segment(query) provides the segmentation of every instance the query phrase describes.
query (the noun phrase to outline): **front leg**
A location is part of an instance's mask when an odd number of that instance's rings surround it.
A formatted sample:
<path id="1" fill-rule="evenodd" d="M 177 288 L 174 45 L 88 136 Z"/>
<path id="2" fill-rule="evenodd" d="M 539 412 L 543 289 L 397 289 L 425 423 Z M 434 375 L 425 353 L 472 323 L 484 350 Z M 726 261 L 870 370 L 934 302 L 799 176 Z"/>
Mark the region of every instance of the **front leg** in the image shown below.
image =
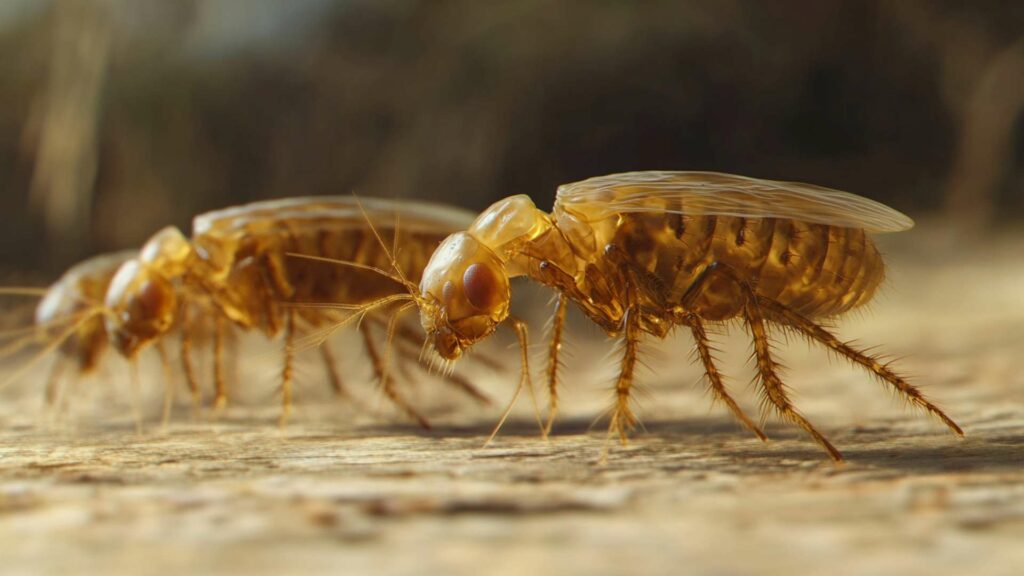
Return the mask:
<path id="1" fill-rule="evenodd" d="M 561 353 L 563 333 L 569 299 L 564 293 L 559 293 L 555 311 L 552 321 L 551 339 L 549 345 L 548 364 L 547 369 L 549 400 L 547 421 L 544 427 L 544 435 L 549 434 L 558 411 L 558 371 L 561 365 Z"/>
<path id="2" fill-rule="evenodd" d="M 224 317 L 218 314 L 215 319 L 214 324 L 214 380 L 215 386 L 214 409 L 216 414 L 221 413 L 226 406 L 228 401 L 226 377 L 224 370 L 224 350 L 225 330 L 226 330 Z"/>

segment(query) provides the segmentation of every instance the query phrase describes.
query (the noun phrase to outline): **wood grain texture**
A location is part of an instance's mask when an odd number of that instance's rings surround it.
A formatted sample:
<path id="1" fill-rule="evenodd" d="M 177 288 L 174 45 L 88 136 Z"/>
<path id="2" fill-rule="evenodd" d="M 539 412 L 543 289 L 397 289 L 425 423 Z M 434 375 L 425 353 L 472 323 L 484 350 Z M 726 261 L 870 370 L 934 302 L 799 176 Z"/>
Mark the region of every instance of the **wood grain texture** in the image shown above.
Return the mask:
<path id="1" fill-rule="evenodd" d="M 1024 375 L 1019 366 L 1024 343 L 1024 267 L 1018 253 L 1022 238 L 1009 238 L 968 253 L 953 253 L 926 227 L 883 244 L 892 264 L 889 282 L 869 313 L 842 320 L 838 333 L 903 358 L 898 364 L 965 428 L 968 437 L 960 441 L 924 415 L 905 408 L 868 375 L 796 340 L 777 346 L 796 405 L 845 453 L 850 462 L 838 467 L 796 429 L 771 421 L 765 431 L 773 439 L 764 445 L 733 420 L 724 405 L 710 406 L 697 363 L 682 360 L 694 345 L 685 334 L 642 357 L 640 415 L 645 427 L 626 447 L 612 445 L 606 466 L 597 465 L 605 440 L 604 426 L 588 427 L 611 400 L 615 356 L 596 362 L 613 348 L 571 317 L 560 419 L 549 442 L 539 439 L 527 400 L 492 446 L 480 447 L 501 406 L 484 411 L 470 404 L 435 408 L 435 431 L 425 432 L 396 420 L 372 421 L 352 406 L 316 403 L 308 391 L 287 431 L 278 431 L 273 396 L 238 403 L 217 422 L 190 419 L 184 404 L 166 430 L 151 422 L 140 436 L 123 404 L 102 413 L 73 405 L 74 414 L 45 424 L 32 382 L 4 392 L 0 418 L 0 574 L 88 572 L 162 574 L 172 571 L 267 574 L 317 570 L 350 573 L 540 574 L 670 573 L 713 574 L 1019 574 L 1024 568 Z M 757 401 L 747 384 L 749 344 L 737 325 L 727 336 L 712 334 L 725 350 L 718 361 L 738 402 L 749 408 Z M 477 380 L 499 399 L 507 398 L 516 379 L 510 374 L 478 373 Z M 109 382 L 83 383 L 80 397 L 102 397 L 102 386 L 126 390 L 112 369 Z M 266 382 L 273 382 L 275 355 L 260 353 L 242 368 L 264 364 Z M 453 395 L 439 385 L 419 388 L 419 399 Z"/>

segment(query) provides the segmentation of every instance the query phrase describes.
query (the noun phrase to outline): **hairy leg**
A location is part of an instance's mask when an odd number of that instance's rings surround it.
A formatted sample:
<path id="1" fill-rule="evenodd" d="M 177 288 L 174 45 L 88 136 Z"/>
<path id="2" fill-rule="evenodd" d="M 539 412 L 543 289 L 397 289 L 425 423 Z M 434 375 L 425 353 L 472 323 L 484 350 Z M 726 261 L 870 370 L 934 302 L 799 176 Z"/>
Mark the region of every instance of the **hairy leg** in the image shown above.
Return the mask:
<path id="1" fill-rule="evenodd" d="M 189 319 L 187 306 L 182 308 L 181 336 L 180 345 L 182 365 L 186 383 L 192 398 L 194 411 L 198 412 L 201 405 L 201 394 L 192 358 L 191 324 Z"/>
<path id="2" fill-rule="evenodd" d="M 226 380 L 224 372 L 224 319 L 218 316 L 215 321 L 214 346 L 214 376 L 215 386 L 214 409 L 219 412 L 227 405 L 227 395 Z"/>
<path id="3" fill-rule="evenodd" d="M 560 367 L 563 332 L 569 299 L 564 293 L 559 293 L 551 327 L 551 339 L 549 345 L 547 373 L 549 398 L 548 414 L 544 429 L 544 434 L 549 434 L 558 411 L 558 371 Z"/>
<path id="4" fill-rule="evenodd" d="M 705 284 L 716 279 L 727 279 L 739 298 L 737 313 L 742 316 L 753 339 L 754 347 L 754 356 L 757 362 L 758 374 L 757 378 L 762 390 L 762 397 L 765 405 L 773 406 L 782 418 L 796 424 L 806 431 L 816 442 L 824 448 L 835 461 L 843 461 L 842 455 L 808 420 L 795 409 L 778 374 L 779 368 L 771 354 L 771 347 L 763 315 L 758 305 L 758 298 L 752 287 L 736 275 L 728 266 L 716 261 L 711 263 L 699 274 L 698 278 L 686 292 L 681 300 L 684 307 L 692 310 L 700 295 Z"/>
<path id="5" fill-rule="evenodd" d="M 395 336 L 398 342 L 396 345 L 400 358 L 406 360 L 412 359 L 415 363 L 429 370 L 430 366 L 428 361 L 420 355 L 424 341 L 424 337 L 406 324 L 398 323 L 395 328 Z M 484 404 L 489 405 L 493 402 L 491 398 L 468 380 L 458 374 L 441 372 L 440 376 L 444 381 Z M 403 342 L 409 345 L 414 345 L 414 349 L 408 346 L 403 347 L 399 344 Z M 372 318 L 376 324 L 384 324 L 377 318 Z M 479 359 L 479 354 L 468 357 Z"/>
<path id="6" fill-rule="evenodd" d="M 428 421 L 414 409 L 395 387 L 393 378 L 385 373 L 383 361 L 378 351 L 369 327 L 369 323 L 363 322 L 359 326 L 367 353 L 370 357 L 374 372 L 384 393 L 389 399 L 393 403 L 425 429 L 431 429 Z"/>
<path id="7" fill-rule="evenodd" d="M 803 416 L 794 407 L 778 374 L 778 366 L 771 356 L 770 344 L 762 314 L 753 291 L 747 286 L 743 284 L 743 290 L 746 296 L 743 312 L 744 318 L 754 341 L 754 347 L 758 368 L 758 378 L 762 386 L 764 398 L 775 407 L 781 417 L 794 423 L 802 428 L 820 445 L 827 451 L 833 460 L 840 462 L 843 458 L 839 451 Z"/>
<path id="8" fill-rule="evenodd" d="M 926 399 L 921 391 L 907 382 L 876 358 L 855 349 L 809 319 L 779 303 L 763 297 L 758 297 L 758 305 L 764 312 L 767 319 L 794 329 L 813 340 L 821 343 L 852 362 L 861 365 L 885 382 L 892 386 L 912 403 L 937 417 L 959 436 L 963 436 L 963 431 L 955 422 L 940 409 Z"/>
<path id="9" fill-rule="evenodd" d="M 615 387 L 615 401 L 612 407 L 609 425 L 609 437 L 615 434 L 619 436 L 621 443 L 625 444 L 628 439 L 628 433 L 636 427 L 638 421 L 632 410 L 630 403 L 630 394 L 633 383 L 641 332 L 637 316 L 634 310 L 629 310 L 625 316 L 624 343 L 623 357 Z"/>
<path id="10" fill-rule="evenodd" d="M 690 315 L 687 320 L 687 324 L 691 329 L 698 354 L 703 364 L 710 388 L 715 397 L 726 405 L 734 415 L 739 420 L 762 441 L 766 441 L 767 437 L 763 432 L 743 411 L 727 391 L 721 375 L 714 363 L 713 352 L 703 323 L 700 318 L 695 315 Z"/>

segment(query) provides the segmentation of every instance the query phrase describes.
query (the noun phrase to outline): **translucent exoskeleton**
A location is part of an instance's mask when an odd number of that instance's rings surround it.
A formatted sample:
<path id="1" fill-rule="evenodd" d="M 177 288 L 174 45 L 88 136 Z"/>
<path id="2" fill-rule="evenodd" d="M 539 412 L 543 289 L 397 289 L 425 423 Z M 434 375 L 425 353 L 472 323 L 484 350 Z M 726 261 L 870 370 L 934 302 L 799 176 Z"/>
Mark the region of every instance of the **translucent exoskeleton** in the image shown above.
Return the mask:
<path id="1" fill-rule="evenodd" d="M 60 393 L 60 385 L 69 368 L 73 366 L 72 378 L 81 378 L 94 373 L 110 350 L 112 339 L 106 325 L 110 311 L 104 301 L 113 278 L 123 265 L 139 256 L 138 250 L 127 250 L 119 252 L 97 255 L 72 266 L 49 288 L 22 288 L 0 287 L 0 293 L 42 297 L 35 310 L 33 325 L 4 333 L 5 344 L 0 356 L 8 356 L 25 348 L 43 348 L 6 377 L 1 386 L 19 377 L 56 350 L 45 391 L 46 404 L 54 405 Z M 153 347 L 160 356 L 165 384 L 164 423 L 169 420 L 174 395 L 173 384 L 174 380 L 165 333 L 153 339 Z M 212 332 L 212 325 L 204 320 L 191 326 L 188 334 L 182 334 L 183 345 Z M 139 391 L 137 356 L 134 352 L 126 357 L 137 395 Z M 193 373 L 189 373 L 188 383 L 197 409 L 201 393 Z M 182 302 L 182 309 L 195 308 L 195 304 Z M 141 427 L 141 412 L 136 412 L 137 425 Z"/>
<path id="2" fill-rule="evenodd" d="M 433 250 L 444 237 L 472 221 L 471 213 L 433 204 L 347 197 L 311 197 L 259 202 L 200 215 L 194 219 L 191 239 L 172 226 L 161 230 L 146 243 L 136 257 L 124 262 L 111 282 L 105 298 L 107 328 L 117 349 L 129 358 L 175 326 L 181 326 L 183 362 L 186 374 L 192 374 L 189 336 L 193 318 L 182 313 L 196 307 L 215 322 L 215 405 L 224 406 L 228 393 L 222 367 L 223 327 L 227 322 L 243 330 L 257 330 L 270 337 L 285 333 L 285 351 L 281 377 L 282 423 L 286 420 L 292 401 L 292 385 L 297 336 L 302 329 L 323 329 L 314 336 L 336 392 L 342 393 L 343 385 L 327 342 L 327 334 L 336 326 L 340 310 L 373 303 L 375 312 L 357 318 L 367 353 L 387 397 L 425 427 L 428 422 L 406 401 L 385 372 L 386 359 L 377 348 L 370 328 L 375 324 L 389 327 L 388 334 L 421 342 L 414 331 L 398 329 L 384 314 L 388 298 L 403 291 L 403 287 L 373 272 L 374 267 L 395 263 L 408 278 L 418 278 Z M 449 381 L 481 401 L 487 399 L 467 381 L 448 375 Z M 382 249 L 386 241 L 401 248 L 397 250 Z M 321 260 L 350 262 L 346 267 Z"/>
<path id="3" fill-rule="evenodd" d="M 58 353 L 46 390 L 47 401 L 55 400 L 59 378 L 69 363 L 73 363 L 79 376 L 93 372 L 99 364 L 110 342 L 102 318 L 103 301 L 108 285 L 120 265 L 137 254 L 131 250 L 92 257 L 73 266 L 48 288 L 0 288 L 0 292 L 42 297 L 35 310 L 33 325 L 8 333 L 12 337 L 6 344 L 6 353 L 13 353 L 27 346 L 42 345 L 46 351 L 56 348 Z M 41 360 L 45 353 L 36 356 Z"/>
<path id="4" fill-rule="evenodd" d="M 678 325 L 690 328 L 712 392 L 751 431 L 764 440 L 762 429 L 734 402 L 714 361 L 706 325 L 740 318 L 753 339 L 759 386 L 765 407 L 774 407 L 781 417 L 800 426 L 837 461 L 842 458 L 838 450 L 794 407 L 778 373 L 767 331 L 773 327 L 799 333 L 870 371 L 914 404 L 938 417 L 958 435 L 963 431 L 916 388 L 875 357 L 852 347 L 821 326 L 821 320 L 835 317 L 870 300 L 884 278 L 884 263 L 869 234 L 905 230 L 914 224 L 908 217 L 879 203 L 851 194 L 807 184 L 771 181 L 719 173 L 654 171 L 608 175 L 560 186 L 552 213 L 541 212 L 525 194 L 506 198 L 489 207 L 466 230 L 449 236 L 432 255 L 419 285 L 408 297 L 416 302 L 429 341 L 442 357 L 451 360 L 509 320 L 522 336 L 526 327 L 509 316 L 510 278 L 524 275 L 558 291 L 547 376 L 551 399 L 547 428 L 557 412 L 558 357 L 566 306 L 572 302 L 609 335 L 622 337 L 624 346 L 608 431 L 624 440 L 638 422 L 630 402 L 638 351 L 645 334 L 663 338 Z"/>

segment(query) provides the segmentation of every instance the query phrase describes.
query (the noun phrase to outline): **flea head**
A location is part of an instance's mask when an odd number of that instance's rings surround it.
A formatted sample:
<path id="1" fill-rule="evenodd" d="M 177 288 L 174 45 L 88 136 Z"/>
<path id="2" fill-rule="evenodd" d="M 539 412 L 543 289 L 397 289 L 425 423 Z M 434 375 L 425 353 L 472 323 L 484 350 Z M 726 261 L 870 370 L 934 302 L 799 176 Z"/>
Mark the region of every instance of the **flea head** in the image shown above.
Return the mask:
<path id="1" fill-rule="evenodd" d="M 174 279 L 181 275 L 184 263 L 191 253 L 191 247 L 186 238 L 175 228 L 169 227 L 157 233 L 142 249 L 139 256 L 122 264 L 112 279 L 106 294 L 105 305 L 108 310 L 106 318 L 106 327 L 117 349 L 126 356 L 132 356 L 144 345 L 168 332 L 173 326 L 177 310 L 177 297 Z"/>
<path id="2" fill-rule="evenodd" d="M 43 327 L 45 337 L 63 339 L 61 346 L 62 353 L 77 358 L 80 368 L 84 373 L 95 366 L 106 342 L 102 316 L 102 307 L 92 302 L 89 296 L 68 283 L 59 283 L 49 288 L 37 307 L 35 313 L 35 325 Z"/>
<path id="3" fill-rule="evenodd" d="M 500 323 L 507 318 L 510 298 L 509 281 L 502 261 L 493 251 L 466 232 L 459 232 L 448 237 L 436 250 L 425 268 L 420 285 L 420 306 L 421 322 L 429 340 L 441 356 L 447 359 L 457 359 L 464 349 L 492 333 Z"/>
<path id="4" fill-rule="evenodd" d="M 174 286 L 166 277 L 153 271 L 137 260 L 131 260 L 122 265 L 112 280 L 106 296 L 106 305 L 110 311 L 106 320 L 106 327 L 116 348 L 126 356 L 131 357 L 144 345 L 166 333 L 173 325 L 177 302 Z"/>

